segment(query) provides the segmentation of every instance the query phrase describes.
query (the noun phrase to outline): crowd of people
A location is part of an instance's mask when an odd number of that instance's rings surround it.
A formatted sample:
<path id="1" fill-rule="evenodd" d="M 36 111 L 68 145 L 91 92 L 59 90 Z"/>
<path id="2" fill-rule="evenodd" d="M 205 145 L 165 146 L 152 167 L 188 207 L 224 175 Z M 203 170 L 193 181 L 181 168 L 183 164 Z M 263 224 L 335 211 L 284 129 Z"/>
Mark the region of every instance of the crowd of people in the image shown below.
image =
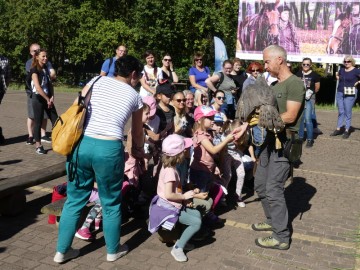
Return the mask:
<path id="1" fill-rule="evenodd" d="M 129 194 L 129 190 L 137 190 L 135 201 L 149 203 L 149 231 L 153 233 L 163 229 L 172 230 L 179 224 L 183 225 L 170 252 L 176 261 L 183 262 L 189 260 L 184 252 L 194 248 L 194 241 L 204 239 L 210 235 L 211 229 L 225 222 L 216 215 L 216 207 L 234 202 L 237 207 L 246 207 L 246 202 L 242 199 L 245 176 L 250 173 L 254 180 L 254 188 L 257 193 L 264 211 L 265 220 L 251 225 L 254 231 L 272 231 L 271 236 L 258 238 L 254 241 L 259 247 L 286 250 L 291 246 L 287 207 L 284 195 L 284 185 L 290 170 L 290 159 L 287 145 L 295 140 L 306 140 L 306 147 L 312 147 L 314 142 L 313 132 L 318 132 L 315 110 L 315 96 L 320 88 L 319 76 L 312 69 L 312 60 L 304 57 L 300 70 L 294 75 L 287 61 L 287 52 L 282 46 L 270 45 L 263 52 L 264 65 L 259 62 L 253 62 L 243 71 L 241 59 L 225 60 L 221 71 L 211 74 L 209 68 L 205 65 L 202 53 L 195 53 L 189 72 L 190 89 L 182 91 L 175 89 L 178 79 L 170 54 L 163 54 L 161 67 L 156 66 L 155 52 L 149 51 L 144 52 L 145 64 L 127 53 L 126 45 L 118 45 L 115 56 L 105 60 L 100 73 L 87 84 L 82 91 L 83 96 L 92 88 L 83 136 L 73 153 L 67 157 L 67 199 L 61 215 L 55 262 L 62 263 L 79 256 L 80 251 L 71 247 L 74 236 L 84 240 L 93 240 L 95 231 L 102 225 L 107 251 L 107 261 L 114 261 L 125 255 L 129 249 L 125 244 L 120 245 L 122 208 L 122 198 Z M 32 57 L 27 63 L 28 124 L 29 136 L 27 144 L 36 144 L 36 154 L 46 154 L 41 142 L 47 142 L 45 114 L 54 123 L 57 117 L 52 82 L 56 76 L 51 64 L 47 60 L 47 52 L 37 44 L 32 44 L 29 49 Z M 330 136 L 342 135 L 346 139 L 350 136 L 351 110 L 356 98 L 360 74 L 359 69 L 354 68 L 355 60 L 347 55 L 344 59 L 344 68 L 338 73 L 339 83 L 337 98 L 339 113 L 337 129 Z M 278 130 L 267 130 L 259 124 L 261 109 L 257 106 L 245 120 L 236 113 L 245 101 L 239 97 L 262 80 L 272 88 L 273 97 L 277 102 L 276 108 L 281 118 L 282 128 Z M 95 203 L 82 226 L 78 228 L 81 211 L 90 201 Z M 149 175 L 157 190 L 146 190 L 144 183 L 144 175 Z M 131 116 L 131 128 L 126 137 L 125 126 Z M 230 187 L 230 181 L 235 181 L 235 190 Z M 345 119 L 345 131 L 340 130 Z M 140 84 L 140 92 L 134 89 Z M 126 140 L 126 148 L 122 142 Z"/>
<path id="2" fill-rule="evenodd" d="M 127 194 L 130 186 L 138 191 L 136 200 L 150 202 L 149 231 L 153 233 L 164 228 L 171 231 L 179 224 L 183 225 L 170 252 L 176 261 L 183 262 L 188 260 L 185 252 L 194 248 L 193 242 L 208 237 L 212 228 L 225 222 L 215 214 L 216 207 L 233 201 L 237 207 L 247 207 L 241 196 L 246 172 L 252 173 L 256 162 L 255 187 L 264 208 L 266 221 L 253 224 L 253 229 L 257 231 L 273 230 L 272 237 L 260 237 L 254 242 L 262 248 L 289 249 L 289 235 L 286 205 L 283 192 L 283 186 L 289 171 L 289 160 L 274 146 L 275 136 L 273 132 L 267 131 L 259 144 L 254 145 L 252 126 L 243 119 L 235 119 L 238 91 L 248 91 L 243 85 L 247 78 L 246 73 L 233 70 L 233 60 L 224 61 L 222 71 L 210 75 L 209 69 L 203 65 L 202 53 L 194 54 L 194 66 L 189 69 L 190 90 L 176 91 L 176 77 L 169 53 L 164 55 L 162 69 L 156 66 L 153 52 L 147 51 L 144 55 L 146 65 L 126 53 L 114 61 L 114 73 L 96 77 L 85 86 L 83 94 L 93 85 L 93 90 L 89 105 L 92 111 L 87 116 L 84 137 L 67 161 L 68 177 L 67 198 L 59 224 L 59 237 L 54 261 L 61 263 L 78 256 L 80 251 L 70 248 L 74 236 L 84 240 L 94 239 L 91 228 L 98 229 L 101 216 L 107 251 L 107 261 L 114 261 L 128 253 L 128 246 L 120 244 L 121 218 L 121 197 Z M 279 80 L 273 90 L 289 93 L 279 98 L 279 111 L 285 124 L 290 128 L 287 132 L 297 134 L 301 119 L 305 93 L 303 82 L 289 71 L 287 66 L 285 49 L 274 45 L 264 51 L 265 68 L 259 63 L 251 64 L 251 77 L 260 76 L 259 71 L 265 70 Z M 90 200 L 96 202 L 83 225 L 77 230 L 77 224 L 81 211 Z M 144 190 L 143 177 L 149 174 L 157 187 L 155 192 Z M 132 114 L 132 125 L 127 137 L 126 150 L 122 147 L 126 120 Z M 285 130 L 276 135 L 285 143 L 287 136 Z M 133 88 L 140 80 L 141 88 L 139 95 Z M 229 184 L 232 180 L 236 182 L 234 191 Z M 271 186 L 265 183 L 272 179 Z M 98 197 L 94 198 L 94 190 Z"/>

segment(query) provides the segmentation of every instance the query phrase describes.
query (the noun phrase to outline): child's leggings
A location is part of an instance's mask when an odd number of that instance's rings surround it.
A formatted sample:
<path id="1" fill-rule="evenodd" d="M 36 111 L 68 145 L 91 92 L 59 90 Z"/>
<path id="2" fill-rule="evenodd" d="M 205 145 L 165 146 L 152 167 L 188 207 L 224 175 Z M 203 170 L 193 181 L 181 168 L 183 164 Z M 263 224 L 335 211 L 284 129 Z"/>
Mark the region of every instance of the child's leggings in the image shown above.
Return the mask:
<path id="1" fill-rule="evenodd" d="M 101 205 L 100 200 L 99 200 L 95 202 L 95 204 L 90 210 L 81 228 L 81 229 L 86 228 L 90 228 L 91 224 L 94 222 L 95 218 L 96 218 L 100 219 L 102 216 L 101 212 L 102 208 Z"/>
<path id="2" fill-rule="evenodd" d="M 215 209 L 215 208 L 221 199 L 223 195 L 223 191 L 220 185 L 215 183 L 214 183 L 211 188 L 209 192 L 209 196 L 213 199 L 212 210 Z"/>
<path id="3" fill-rule="evenodd" d="M 224 165 L 223 163 L 224 169 L 224 174 L 223 176 L 225 180 L 227 186 L 224 186 L 227 188 L 230 181 L 232 177 L 232 168 L 236 169 L 237 182 L 236 183 L 236 194 L 240 199 L 244 182 L 245 174 L 244 166 L 241 158 L 240 154 L 237 153 L 231 154 L 230 153 L 225 156 Z"/>
<path id="4" fill-rule="evenodd" d="M 201 225 L 201 215 L 199 211 L 195 209 L 187 208 L 183 208 L 185 209 L 180 212 L 179 221 L 182 224 L 187 225 L 186 229 L 183 232 L 180 238 L 176 243 L 177 247 L 182 248 L 184 248 L 186 244 L 196 232 L 200 229 Z"/>

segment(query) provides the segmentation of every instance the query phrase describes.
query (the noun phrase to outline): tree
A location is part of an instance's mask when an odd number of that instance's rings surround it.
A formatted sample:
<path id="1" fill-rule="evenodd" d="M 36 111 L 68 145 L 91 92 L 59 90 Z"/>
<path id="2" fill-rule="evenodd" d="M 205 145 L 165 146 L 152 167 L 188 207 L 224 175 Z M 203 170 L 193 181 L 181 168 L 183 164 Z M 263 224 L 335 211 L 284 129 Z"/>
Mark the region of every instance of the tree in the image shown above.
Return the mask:
<path id="1" fill-rule="evenodd" d="M 317 2 L 315 6 L 315 7 L 312 19 L 310 25 L 309 29 L 314 30 L 318 29 L 317 28 L 318 18 L 322 7 L 322 3 L 318 2 Z"/>
<path id="2" fill-rule="evenodd" d="M 0 28 L 0 53 L 4 53 L 11 59 L 14 77 L 22 81 L 24 72 L 24 64 L 29 56 L 28 46 L 32 43 L 37 42 L 43 47 L 47 48 L 49 57 L 61 77 L 69 72 L 73 74 L 70 79 L 76 83 L 85 72 L 99 72 L 100 66 L 104 59 L 113 55 L 115 49 L 120 43 L 124 43 L 129 49 L 129 53 L 140 57 L 145 50 L 150 48 L 160 55 L 168 52 L 172 55 L 177 67 L 188 67 L 191 63 L 190 58 L 194 51 L 203 51 L 208 59 L 207 65 L 212 65 L 213 59 L 213 35 L 219 36 L 227 46 L 228 52 L 235 51 L 238 8 L 238 0 L 178 0 L 174 1 L 166 0 L 71 0 L 38 0 L 26 1 L 14 0 L 10 1 L 0 0 L 0 14 L 2 18 L 2 28 Z"/>

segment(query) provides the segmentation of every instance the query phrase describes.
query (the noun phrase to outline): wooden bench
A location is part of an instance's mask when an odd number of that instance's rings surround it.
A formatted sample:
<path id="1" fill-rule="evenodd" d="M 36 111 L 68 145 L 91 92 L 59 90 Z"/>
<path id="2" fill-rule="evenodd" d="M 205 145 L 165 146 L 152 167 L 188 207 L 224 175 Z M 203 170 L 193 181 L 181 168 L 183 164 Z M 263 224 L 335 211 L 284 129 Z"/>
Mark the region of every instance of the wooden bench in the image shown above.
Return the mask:
<path id="1" fill-rule="evenodd" d="M 0 181 L 0 214 L 10 216 L 14 216 L 23 211 L 26 203 L 25 189 L 34 186 L 53 180 L 66 175 L 65 161 L 55 165 L 14 177 L 3 180 Z"/>

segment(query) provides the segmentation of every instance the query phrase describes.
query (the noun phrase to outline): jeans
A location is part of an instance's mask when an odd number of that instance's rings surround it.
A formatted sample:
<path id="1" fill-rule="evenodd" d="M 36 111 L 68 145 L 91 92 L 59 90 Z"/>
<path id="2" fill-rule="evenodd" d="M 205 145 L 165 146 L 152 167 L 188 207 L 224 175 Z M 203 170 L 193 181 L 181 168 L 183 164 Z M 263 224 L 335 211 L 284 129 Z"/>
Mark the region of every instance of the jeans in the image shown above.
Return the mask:
<path id="1" fill-rule="evenodd" d="M 117 253 L 120 246 L 121 214 L 122 185 L 124 174 L 124 148 L 122 142 L 117 140 L 103 140 L 84 136 L 72 155 L 68 156 L 66 169 L 68 174 L 73 174 L 75 178 L 67 183 L 67 199 L 64 206 L 60 220 L 57 251 L 61 253 L 66 253 L 69 249 L 72 243 L 80 216 L 82 210 L 87 203 L 94 185 L 95 176 L 97 181 L 99 195 L 102 207 L 103 223 L 103 230 L 108 255 Z M 74 167 L 69 167 L 70 161 L 77 165 Z"/>
<path id="2" fill-rule="evenodd" d="M 336 96 L 336 100 L 338 108 L 338 115 L 337 128 L 341 128 L 345 119 L 345 128 L 348 132 L 351 126 L 352 114 L 352 108 L 356 100 L 358 91 L 356 89 L 356 94 L 354 95 L 346 95 L 345 96 L 343 92 L 337 92 Z"/>
<path id="3" fill-rule="evenodd" d="M 317 120 L 316 116 L 315 107 L 315 99 L 310 99 L 311 102 L 313 107 L 312 118 L 313 126 L 314 130 L 316 128 L 318 128 Z"/>
<path id="4" fill-rule="evenodd" d="M 305 107 L 303 115 L 303 117 L 300 122 L 299 133 L 298 131 L 299 135 L 300 138 L 304 138 L 304 120 L 305 122 L 307 133 L 307 140 L 313 140 L 313 128 L 314 130 L 313 121 L 313 116 L 315 109 L 311 100 L 307 100 L 309 101 L 305 101 Z"/>

